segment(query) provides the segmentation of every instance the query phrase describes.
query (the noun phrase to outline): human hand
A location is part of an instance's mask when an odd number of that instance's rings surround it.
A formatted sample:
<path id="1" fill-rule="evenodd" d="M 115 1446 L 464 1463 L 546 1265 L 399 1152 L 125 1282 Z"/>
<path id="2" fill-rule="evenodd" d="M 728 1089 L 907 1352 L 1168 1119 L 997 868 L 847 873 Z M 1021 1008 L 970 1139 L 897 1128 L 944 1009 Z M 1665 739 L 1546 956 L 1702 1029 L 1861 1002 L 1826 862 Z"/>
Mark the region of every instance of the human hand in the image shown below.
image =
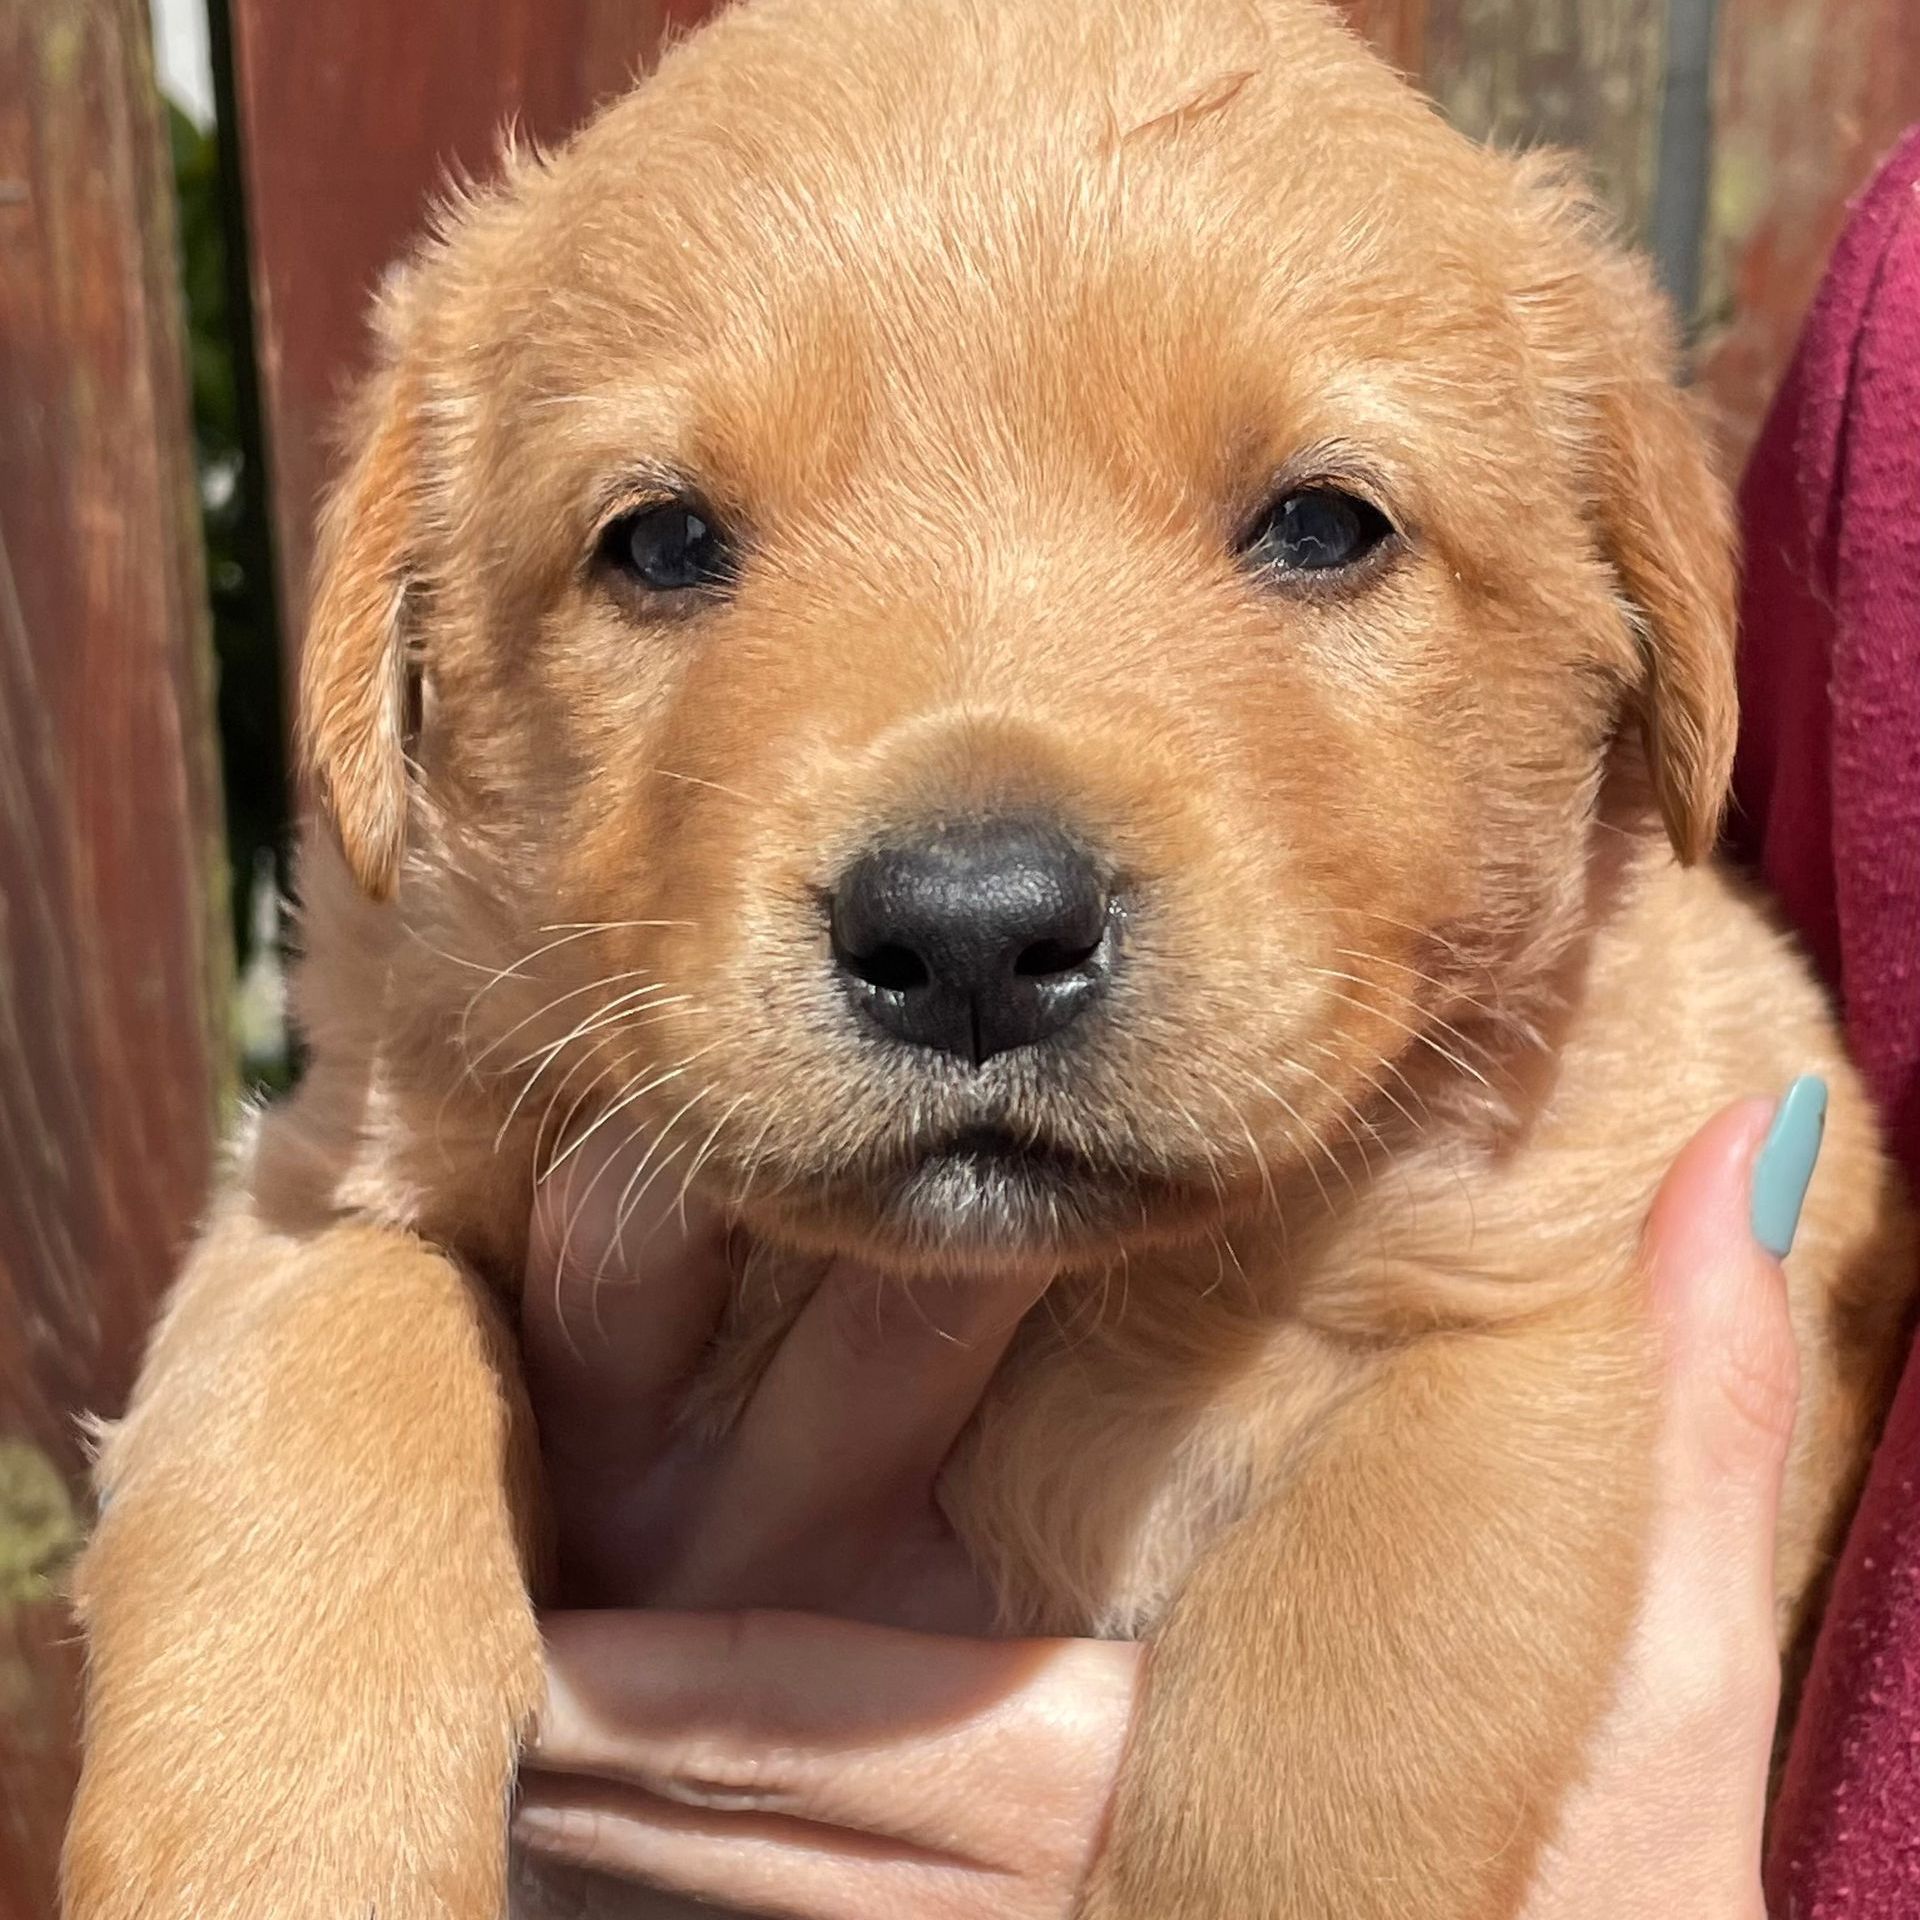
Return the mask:
<path id="1" fill-rule="evenodd" d="M 901 1912 L 1065 1920 L 1098 1846 L 1142 1670 L 1138 1647 L 1087 1642 L 998 1642 L 759 1612 L 724 1617 L 655 1613 L 580 1615 L 551 1621 L 550 1701 L 519 1827 L 529 1845 L 603 1870 L 796 1920 L 869 1920 Z M 1664 1184 L 1647 1229 L 1645 1256 L 1670 1355 L 1659 1520 L 1641 1618 L 1589 1778 L 1572 1800 L 1524 1920 L 1664 1920 L 1674 1908 L 1718 1920 L 1758 1920 L 1760 1828 L 1778 1680 L 1772 1621 L 1771 1536 L 1795 1397 L 1795 1358 L 1777 1263 L 1748 1232 L 1748 1176 L 1771 1110 L 1753 1102 L 1720 1115 L 1687 1148 Z M 938 1462 L 992 1369 L 977 1350 L 967 1366 L 948 1355 L 929 1424 L 906 1448 L 916 1470 L 878 1503 L 859 1492 L 823 1537 L 860 1543 L 843 1564 L 889 1570 L 858 1581 L 866 1615 L 925 1605 L 916 1574 L 958 1548 L 923 1525 Z M 797 1434 L 860 1426 L 861 1414 L 833 1393 L 797 1390 Z M 859 1319 L 876 1373 L 916 1356 L 886 1350 L 907 1324 Z M 847 1324 L 790 1363 L 841 1379 Z M 564 1300 L 571 1282 L 547 1235 L 535 1272 Z M 584 1435 L 597 1433 L 591 1392 L 571 1403 Z M 620 1256 L 646 1267 L 662 1250 L 644 1236 Z M 905 1556 L 884 1546 L 889 1517 L 907 1520 Z M 933 1585 L 944 1601 L 967 1588 L 949 1564 Z M 911 1391 L 892 1402 L 900 1431 L 915 1429 Z M 642 1288 L 620 1298 L 653 1333 Z M 814 1485 L 815 1522 L 834 1503 L 831 1487 Z M 645 1560 L 644 1525 L 621 1550 Z M 802 1551 L 816 1587 L 825 1562 Z"/>
<path id="2" fill-rule="evenodd" d="M 560 1542 L 560 1598 L 571 1607 L 805 1610 L 930 1631 L 986 1631 L 991 1602 L 935 1501 L 935 1478 L 1043 1280 L 903 1282 L 835 1261 L 795 1318 L 731 1430 L 717 1438 L 689 1430 L 679 1415 L 728 1305 L 740 1251 L 717 1216 L 697 1202 L 664 1195 L 634 1206 L 646 1163 L 636 1146 L 567 1160 L 536 1198 L 521 1338 Z"/>
<path id="3" fill-rule="evenodd" d="M 549 1697 L 516 1820 L 520 1838 L 548 1855 L 758 1912 L 815 1916 L 1051 1916 L 1068 1912 L 1096 1839 L 1130 1715 L 1139 1649 L 1121 1644 L 993 1640 L 990 1600 L 938 1510 L 933 1483 L 1036 1286 L 904 1285 L 838 1264 L 800 1315 L 732 1436 L 719 1446 L 691 1444 L 673 1433 L 674 1407 L 713 1332 L 732 1281 L 719 1222 L 662 1206 L 621 1223 L 628 1166 L 579 1156 L 541 1195 L 523 1311 L 523 1340 L 560 1527 L 567 1600 L 643 1610 L 549 1614 Z"/>
<path id="4" fill-rule="evenodd" d="M 1775 1621 L 1774 1535 L 1798 1392 L 1798 1363 L 1779 1260 L 1752 1232 L 1750 1192 L 1764 1193 L 1770 1238 L 1789 1240 L 1818 1142 L 1825 1090 L 1802 1082 L 1793 1095 L 1798 1117 L 1757 1165 L 1775 1108 L 1749 1100 L 1713 1119 L 1682 1153 L 1663 1185 L 1647 1227 L 1643 1251 L 1667 1350 L 1667 1397 L 1658 1465 L 1659 1508 L 1639 1617 L 1610 1711 L 1537 1879 L 1522 1920 L 1766 1920 L 1761 1885 L 1762 1832 L 1780 1680 Z"/>

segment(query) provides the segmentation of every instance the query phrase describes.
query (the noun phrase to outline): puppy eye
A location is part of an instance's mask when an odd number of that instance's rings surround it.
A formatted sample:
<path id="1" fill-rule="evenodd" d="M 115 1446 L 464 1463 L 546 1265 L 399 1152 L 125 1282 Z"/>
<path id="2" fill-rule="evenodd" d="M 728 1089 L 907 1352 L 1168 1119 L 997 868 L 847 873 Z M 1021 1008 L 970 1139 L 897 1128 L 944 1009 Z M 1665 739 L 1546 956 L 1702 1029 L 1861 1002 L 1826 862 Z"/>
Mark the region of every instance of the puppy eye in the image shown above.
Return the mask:
<path id="1" fill-rule="evenodd" d="M 1329 574 L 1350 570 L 1377 553 L 1394 535 L 1393 525 L 1379 509 L 1356 495 L 1331 487 L 1308 487 L 1288 493 L 1263 511 L 1242 542 L 1242 551 L 1255 565 L 1286 574 Z"/>
<path id="2" fill-rule="evenodd" d="M 736 555 L 729 535 L 703 503 L 685 498 L 630 510 L 609 523 L 600 536 L 597 552 L 603 563 L 652 592 L 671 593 L 724 585 L 736 575 Z"/>

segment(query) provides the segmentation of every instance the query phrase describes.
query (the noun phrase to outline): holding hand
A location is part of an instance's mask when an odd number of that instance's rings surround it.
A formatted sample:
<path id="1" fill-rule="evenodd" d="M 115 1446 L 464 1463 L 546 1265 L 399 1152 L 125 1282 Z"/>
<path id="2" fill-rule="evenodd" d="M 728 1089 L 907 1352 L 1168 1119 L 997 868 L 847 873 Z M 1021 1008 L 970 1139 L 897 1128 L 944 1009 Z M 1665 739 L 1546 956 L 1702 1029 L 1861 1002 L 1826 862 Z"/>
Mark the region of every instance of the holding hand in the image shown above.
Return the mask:
<path id="1" fill-rule="evenodd" d="M 802 1311 L 732 1435 L 712 1449 L 673 1440 L 676 1399 L 714 1331 L 731 1282 L 719 1223 L 670 1210 L 616 1232 L 625 1167 L 571 1166 L 542 1193 L 524 1309 L 524 1343 L 558 1515 L 570 1597 L 644 1610 L 549 1615 L 549 1700 L 517 1817 L 522 1841 L 575 1862 L 762 1913 L 819 1916 L 1050 1916 L 1068 1911 L 1095 1845 L 1124 1741 L 1141 1649 L 1127 1644 L 993 1640 L 989 1599 L 934 1502 L 935 1477 L 1035 1294 L 965 1284 L 903 1286 L 841 1262 Z"/>
<path id="2" fill-rule="evenodd" d="M 516 1831 L 533 1848 L 598 1870 L 788 1920 L 1068 1920 L 1100 1842 L 1145 1656 L 1128 1643 L 992 1640 L 989 1604 L 933 1499 L 937 1474 L 1033 1296 L 968 1284 L 904 1287 L 842 1264 L 802 1312 L 734 1433 L 716 1449 L 692 1449 L 671 1439 L 673 1407 L 718 1321 L 729 1282 L 718 1223 L 671 1216 L 616 1230 L 621 1168 L 574 1167 L 542 1195 L 525 1306 L 525 1340 L 571 1581 L 595 1605 L 648 1608 L 549 1616 L 549 1703 L 527 1771 Z M 1795 1358 L 1778 1261 L 1750 1231 L 1750 1183 L 1772 1110 L 1754 1101 L 1722 1113 L 1687 1148 L 1665 1182 L 1647 1227 L 1645 1255 L 1670 1360 L 1657 1530 L 1643 1610 L 1616 1701 L 1530 1901 L 1526 1920 L 1761 1920 L 1760 1833 L 1778 1680 L 1772 1609 L 1772 1533 L 1795 1396 Z M 1778 1150 L 1762 1178 L 1780 1185 Z"/>

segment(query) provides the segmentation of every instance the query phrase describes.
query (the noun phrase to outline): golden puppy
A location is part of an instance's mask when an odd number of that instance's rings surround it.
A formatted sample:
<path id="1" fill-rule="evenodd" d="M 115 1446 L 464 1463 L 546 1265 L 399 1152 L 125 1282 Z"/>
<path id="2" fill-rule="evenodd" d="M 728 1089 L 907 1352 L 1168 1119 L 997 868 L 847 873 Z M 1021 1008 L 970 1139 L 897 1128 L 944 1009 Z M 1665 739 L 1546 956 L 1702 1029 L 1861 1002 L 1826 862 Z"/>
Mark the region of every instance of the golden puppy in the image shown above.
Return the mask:
<path id="1" fill-rule="evenodd" d="M 308 748 L 333 827 L 306 849 L 305 1084 L 251 1128 L 100 1468 L 105 1515 L 79 1574 L 92 1660 L 86 1769 L 66 1863 L 70 1920 L 494 1920 L 516 1746 L 539 1700 L 532 1478 L 504 1327 L 534 1178 L 596 1122 L 650 1139 L 650 1177 L 714 1195 L 790 1271 L 745 1294 L 705 1412 L 719 1419 L 818 1254 L 848 1248 L 897 1271 L 1058 1271 L 947 1474 L 949 1508 L 1019 1628 L 1152 1635 L 1152 1676 L 1088 1920 L 1511 1914 L 1609 1686 L 1645 1535 L 1653 1357 L 1631 1253 L 1657 1176 L 1716 1106 L 1813 1069 L 1834 1084 L 1829 1142 L 1790 1269 L 1806 1382 L 1779 1550 L 1782 1632 L 1798 1626 L 1854 1484 L 1913 1259 L 1906 1219 L 1820 993 L 1757 903 L 1709 864 L 1734 735 L 1729 514 L 1670 374 L 1669 325 L 1643 270 L 1608 250 L 1558 168 L 1473 148 L 1311 0 L 760 0 L 724 17 L 550 160 L 527 156 L 451 214 L 381 303 L 381 354 L 325 524 L 303 686 Z"/>

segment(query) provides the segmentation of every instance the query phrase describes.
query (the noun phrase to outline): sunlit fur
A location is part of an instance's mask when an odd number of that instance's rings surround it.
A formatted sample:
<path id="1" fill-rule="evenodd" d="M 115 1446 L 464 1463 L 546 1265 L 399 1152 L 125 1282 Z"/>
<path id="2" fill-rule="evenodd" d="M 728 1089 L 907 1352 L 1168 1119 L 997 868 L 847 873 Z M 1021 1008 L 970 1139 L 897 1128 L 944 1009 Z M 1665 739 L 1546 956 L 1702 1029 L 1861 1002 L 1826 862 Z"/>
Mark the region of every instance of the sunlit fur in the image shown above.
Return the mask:
<path id="1" fill-rule="evenodd" d="M 1783 1635 L 1804 1619 L 1882 1392 L 1912 1247 L 1860 1090 L 1802 962 L 1709 854 L 1734 737 L 1729 510 L 1671 376 L 1671 330 L 1645 272 L 1605 245 L 1561 166 L 1474 149 L 1309 0 L 759 0 L 723 17 L 554 157 L 521 153 L 455 206 L 381 299 L 378 349 L 325 523 L 302 685 L 309 760 L 328 817 L 304 852 L 306 1083 L 253 1130 L 101 1471 L 108 1515 L 79 1578 L 93 1655 L 88 1768 L 67 1866 L 73 1920 L 496 1913 L 510 1750 L 538 1692 L 509 1386 L 482 1302 L 517 1286 L 531 1187 L 565 1157 L 628 1134 L 646 1150 L 624 1204 L 694 1189 L 733 1208 L 758 1245 L 696 1416 L 724 1422 L 824 1252 L 856 1250 L 900 1275 L 1022 1268 L 1056 1275 L 947 1475 L 945 1499 L 1021 1628 L 1156 1634 L 1149 1694 L 1087 1916 L 1480 1920 L 1511 1914 L 1609 1683 L 1645 1535 L 1651 1368 L 1632 1248 L 1660 1170 L 1717 1105 L 1817 1069 L 1835 1086 L 1830 1139 L 1791 1272 L 1807 1385 L 1780 1549 Z M 997 812 L 1045 815 L 1084 839 L 1128 902 L 1114 991 L 1057 1046 L 970 1065 L 886 1047 L 835 986 L 822 897 L 855 855 L 918 822 Z M 599 528 L 677 475 L 741 533 L 744 565 L 728 592 L 659 603 L 594 568 Z M 1310 592 L 1248 566 L 1236 539 L 1277 491 L 1316 479 L 1367 493 L 1403 535 L 1383 566 Z M 1045 1179 L 991 1178 L 927 1155 L 983 1121 L 1032 1141 Z"/>

